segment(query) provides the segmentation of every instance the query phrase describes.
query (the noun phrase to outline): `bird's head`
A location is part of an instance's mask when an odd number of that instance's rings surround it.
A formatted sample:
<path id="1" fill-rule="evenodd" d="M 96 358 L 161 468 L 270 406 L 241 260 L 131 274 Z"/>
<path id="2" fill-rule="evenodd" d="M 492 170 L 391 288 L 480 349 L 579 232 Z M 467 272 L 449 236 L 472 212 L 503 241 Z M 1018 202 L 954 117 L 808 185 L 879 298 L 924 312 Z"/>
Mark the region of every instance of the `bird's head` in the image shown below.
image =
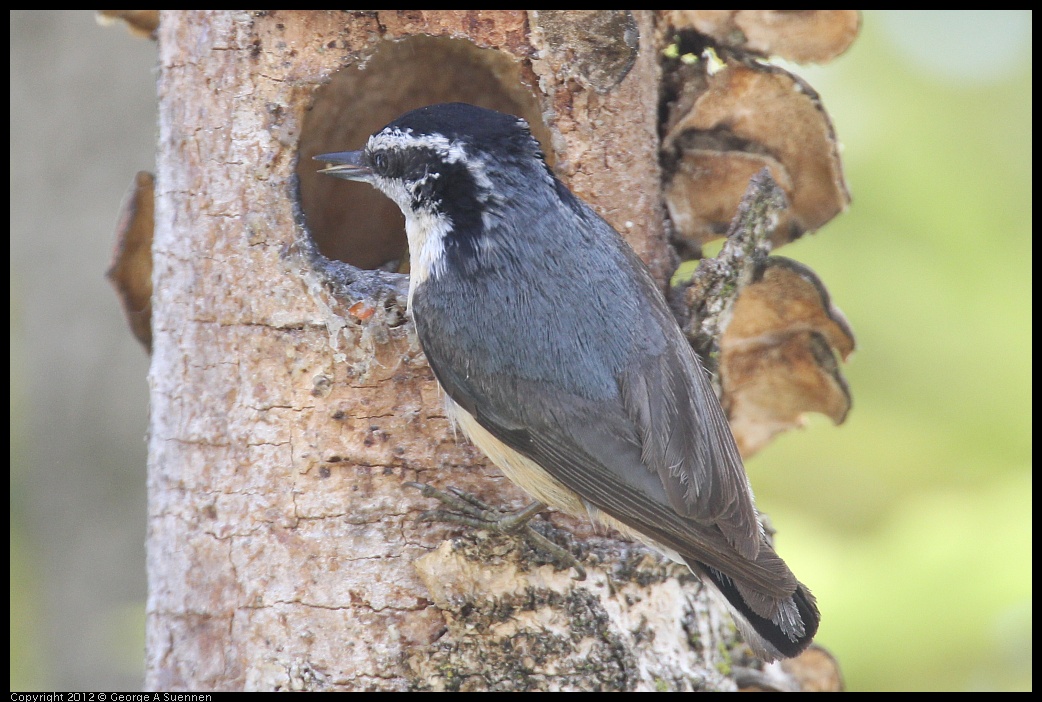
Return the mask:
<path id="1" fill-rule="evenodd" d="M 314 157 L 329 164 L 321 173 L 371 184 L 395 202 L 405 216 L 414 276 L 438 275 L 447 254 L 464 262 L 477 258 L 491 235 L 501 236 L 505 225 L 524 220 L 526 208 L 547 203 L 541 198 L 557 198 L 556 181 L 546 165 L 538 143 L 531 134 L 527 122 L 518 117 L 462 103 L 430 105 L 406 113 L 373 134 L 362 150 L 325 154 Z"/>

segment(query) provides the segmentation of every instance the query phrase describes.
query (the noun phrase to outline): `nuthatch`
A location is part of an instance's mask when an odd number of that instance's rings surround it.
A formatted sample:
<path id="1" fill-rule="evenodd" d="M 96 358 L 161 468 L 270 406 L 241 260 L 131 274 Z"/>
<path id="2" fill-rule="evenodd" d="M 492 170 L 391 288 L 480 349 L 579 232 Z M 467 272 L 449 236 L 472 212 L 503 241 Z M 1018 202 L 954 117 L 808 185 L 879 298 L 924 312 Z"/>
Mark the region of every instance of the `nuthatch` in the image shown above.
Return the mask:
<path id="1" fill-rule="evenodd" d="M 820 623 L 815 601 L 766 540 L 735 440 L 704 370 L 643 263 L 613 228 L 553 175 L 524 119 L 461 103 L 428 106 L 408 112 L 371 136 L 364 150 L 317 156 L 329 165 L 322 173 L 370 184 L 396 202 L 404 214 L 411 261 L 409 305 L 421 346 L 446 396 L 450 415 L 505 475 L 543 503 L 575 516 L 588 516 L 687 565 L 725 597 L 746 640 L 763 660 L 795 656 L 809 645 Z"/>

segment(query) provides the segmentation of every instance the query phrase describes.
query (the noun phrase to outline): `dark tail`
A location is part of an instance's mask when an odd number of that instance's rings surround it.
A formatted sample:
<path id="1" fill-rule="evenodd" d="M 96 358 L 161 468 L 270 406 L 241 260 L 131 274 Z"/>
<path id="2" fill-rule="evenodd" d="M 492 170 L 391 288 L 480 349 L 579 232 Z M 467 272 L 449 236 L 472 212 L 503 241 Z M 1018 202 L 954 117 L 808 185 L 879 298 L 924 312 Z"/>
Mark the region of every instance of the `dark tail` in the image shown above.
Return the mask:
<path id="1" fill-rule="evenodd" d="M 810 644 L 817 631 L 820 618 L 814 597 L 806 587 L 798 582 L 795 592 L 787 599 L 773 600 L 760 596 L 736 583 L 732 578 L 709 566 L 688 560 L 689 567 L 707 581 L 726 599 L 738 627 L 746 641 L 758 656 L 767 661 L 797 656 Z"/>

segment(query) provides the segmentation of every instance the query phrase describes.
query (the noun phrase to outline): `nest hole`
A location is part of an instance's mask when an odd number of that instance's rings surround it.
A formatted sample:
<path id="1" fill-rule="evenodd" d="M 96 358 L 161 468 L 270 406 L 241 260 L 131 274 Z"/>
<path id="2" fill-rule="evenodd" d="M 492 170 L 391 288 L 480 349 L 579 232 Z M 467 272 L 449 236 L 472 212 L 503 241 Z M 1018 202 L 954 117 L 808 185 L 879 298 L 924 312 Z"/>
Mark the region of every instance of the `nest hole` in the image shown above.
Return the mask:
<path id="1" fill-rule="evenodd" d="M 297 168 L 301 205 L 308 231 L 322 255 L 363 269 L 406 270 L 407 244 L 403 217 L 395 204 L 367 184 L 346 181 L 318 174 L 321 164 L 313 160 L 313 155 L 363 148 L 369 136 L 400 115 L 417 107 L 446 102 L 465 102 L 525 117 L 549 158 L 549 132 L 545 126 L 538 100 L 522 79 L 522 62 L 500 51 L 479 48 L 470 41 L 418 35 L 397 41 L 380 42 L 367 59 L 343 68 L 315 90 L 313 103 L 303 123 Z"/>

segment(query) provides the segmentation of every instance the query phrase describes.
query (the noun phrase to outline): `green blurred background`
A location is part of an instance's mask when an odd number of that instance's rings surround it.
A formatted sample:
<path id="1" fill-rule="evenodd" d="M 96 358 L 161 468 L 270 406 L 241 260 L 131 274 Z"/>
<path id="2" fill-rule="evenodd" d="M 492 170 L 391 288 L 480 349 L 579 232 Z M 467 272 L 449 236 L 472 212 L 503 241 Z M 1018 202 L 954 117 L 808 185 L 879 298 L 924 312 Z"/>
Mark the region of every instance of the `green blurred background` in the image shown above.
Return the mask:
<path id="1" fill-rule="evenodd" d="M 780 251 L 815 268 L 858 334 L 859 350 L 845 369 L 855 406 L 842 428 L 813 416 L 806 430 L 784 435 L 748 465 L 760 506 L 777 526 L 779 549 L 817 596 L 824 616 L 818 640 L 837 655 L 851 690 L 1027 690 L 1031 688 L 1031 13 L 1027 11 L 866 12 L 861 36 L 844 56 L 823 67 L 794 69 L 819 90 L 839 133 L 854 206 L 820 231 Z M 118 204 L 135 171 L 154 166 L 154 46 L 116 29 L 97 28 L 90 12 L 11 12 L 11 689 L 134 689 L 141 685 L 144 634 L 145 435 L 147 420 L 147 359 L 127 330 L 104 278 Z"/>
<path id="2" fill-rule="evenodd" d="M 828 66 L 800 71 L 820 92 L 844 145 L 843 160 L 853 198 L 852 208 L 818 232 L 780 251 L 815 268 L 856 331 L 860 348 L 846 368 L 855 406 L 842 428 L 815 416 L 808 430 L 785 435 L 749 463 L 759 503 L 779 529 L 779 549 L 817 596 L 824 616 L 818 640 L 837 655 L 851 689 L 1025 690 L 1031 687 L 1032 636 L 1031 565 L 1031 12 L 867 12 L 862 34 L 847 54 Z"/>

